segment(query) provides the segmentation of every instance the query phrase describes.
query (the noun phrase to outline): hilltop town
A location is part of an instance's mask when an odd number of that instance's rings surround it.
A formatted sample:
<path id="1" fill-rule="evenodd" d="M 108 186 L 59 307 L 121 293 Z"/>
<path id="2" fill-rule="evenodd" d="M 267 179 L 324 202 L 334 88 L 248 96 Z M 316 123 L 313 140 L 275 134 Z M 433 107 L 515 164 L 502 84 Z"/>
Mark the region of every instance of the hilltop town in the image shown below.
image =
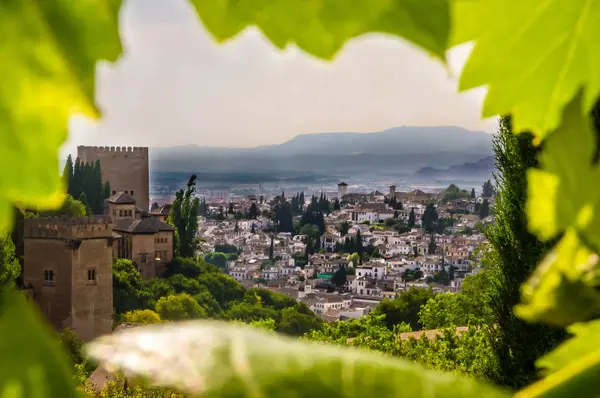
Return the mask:
<path id="1" fill-rule="evenodd" d="M 197 199 L 198 226 L 192 256 L 203 260 L 247 289 L 258 288 L 280 293 L 303 304 L 324 321 L 331 321 L 360 318 L 373 310 L 380 302 L 412 287 L 431 289 L 435 292 L 459 292 L 465 276 L 479 272 L 478 249 L 485 241 L 482 231 L 486 224 L 492 222 L 493 190 L 487 181 L 480 194 L 452 185 L 442 192 L 430 193 L 419 190 L 398 193 L 393 185 L 384 193 L 377 191 L 367 193 L 349 192 L 348 184 L 339 182 L 337 195 L 316 194 L 309 197 L 304 192 L 282 193 L 270 198 L 259 195 L 238 198 L 225 205 L 202 198 Z M 129 260 L 143 281 L 153 281 L 165 274 L 176 257 L 176 228 L 171 220 L 172 203 L 149 207 L 148 148 L 79 147 L 77 158 L 68 173 L 71 193 L 87 204 L 86 217 L 35 217 L 24 220 L 24 287 L 58 331 L 68 327 L 86 341 L 111 331 L 117 321 L 118 303 L 114 302 L 113 263 L 120 259 Z M 87 186 L 97 186 L 105 198 L 93 201 L 86 198 L 97 196 L 83 185 L 77 192 L 78 180 L 90 179 L 91 174 L 99 181 Z"/>

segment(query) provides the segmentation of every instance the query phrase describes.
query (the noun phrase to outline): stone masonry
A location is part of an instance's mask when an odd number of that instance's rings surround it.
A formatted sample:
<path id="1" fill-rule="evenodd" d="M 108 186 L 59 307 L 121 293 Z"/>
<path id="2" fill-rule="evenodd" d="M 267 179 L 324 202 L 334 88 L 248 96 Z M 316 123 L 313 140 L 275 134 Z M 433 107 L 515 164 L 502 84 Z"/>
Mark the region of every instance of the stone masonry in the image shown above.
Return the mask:
<path id="1" fill-rule="evenodd" d="M 137 206 L 146 211 L 149 211 L 149 160 L 147 147 L 114 147 L 78 146 L 77 152 L 77 156 L 81 162 L 95 163 L 99 159 L 102 172 L 103 182 L 109 181 L 111 188 L 111 195 L 120 192 L 124 192 L 135 198 Z"/>
<path id="2" fill-rule="evenodd" d="M 25 237 L 24 280 L 25 286 L 33 289 L 33 297 L 50 323 L 59 331 L 65 328 L 70 328 L 85 341 L 111 332 L 113 321 L 113 294 L 112 289 L 113 235 L 111 225 L 102 217 L 85 217 L 80 219 L 55 218 L 25 219 Z"/>

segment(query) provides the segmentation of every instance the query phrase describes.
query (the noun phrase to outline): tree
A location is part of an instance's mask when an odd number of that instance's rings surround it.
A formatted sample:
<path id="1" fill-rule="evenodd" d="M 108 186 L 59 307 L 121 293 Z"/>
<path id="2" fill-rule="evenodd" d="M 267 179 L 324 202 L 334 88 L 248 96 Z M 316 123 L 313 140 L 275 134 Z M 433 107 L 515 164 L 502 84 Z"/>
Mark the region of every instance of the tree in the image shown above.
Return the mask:
<path id="1" fill-rule="evenodd" d="M 251 233 L 254 234 L 256 233 L 255 226 L 254 222 L 251 227 Z"/>
<path id="2" fill-rule="evenodd" d="M 422 217 L 422 225 L 426 232 L 430 234 L 436 231 L 438 223 L 438 215 L 435 207 L 433 203 L 429 203 L 426 207 Z"/>
<path id="3" fill-rule="evenodd" d="M 68 156 L 64 167 L 62 176 L 64 181 L 67 188 L 67 192 L 70 192 L 70 188 L 71 188 L 73 183 L 73 179 L 74 167 L 71 155 L 70 153 Z"/>
<path id="4" fill-rule="evenodd" d="M 488 199 L 484 199 L 479 210 L 479 215 L 481 219 L 488 217 L 490 214 L 490 209 Z"/>
<path id="5" fill-rule="evenodd" d="M 385 315 L 385 323 L 389 330 L 393 329 L 395 325 L 403 323 L 409 324 L 412 330 L 416 331 L 421 330 L 422 326 L 419 322 L 419 313 L 421 306 L 425 304 L 428 300 L 432 298 L 434 294 L 431 289 L 424 289 L 411 287 L 410 289 L 402 292 L 394 299 L 385 299 L 379 303 L 373 312 L 374 315 Z"/>
<path id="6" fill-rule="evenodd" d="M 233 215 L 235 213 L 234 206 L 232 202 L 230 202 L 229 205 L 228 210 L 228 214 Z"/>
<path id="7" fill-rule="evenodd" d="M 62 205 L 59 209 L 55 210 L 45 211 L 39 212 L 39 216 L 44 217 L 59 217 L 64 216 L 74 218 L 78 218 L 86 216 L 88 212 L 89 207 L 85 204 L 78 200 L 76 200 L 70 195 L 66 195 L 65 199 Z M 85 192 L 81 192 L 80 198 L 86 200 Z"/>
<path id="8" fill-rule="evenodd" d="M 164 320 L 177 321 L 204 318 L 207 316 L 206 312 L 193 297 L 186 293 L 178 294 L 160 298 L 156 304 L 156 313 Z"/>
<path id="9" fill-rule="evenodd" d="M 469 312 L 467 309 L 468 305 L 466 297 L 460 293 L 438 293 L 424 304 L 419 311 L 419 322 L 424 329 L 439 329 L 451 327 L 466 326 L 472 325 Z M 476 325 L 478 325 L 480 320 L 476 320 Z"/>
<path id="10" fill-rule="evenodd" d="M 161 318 L 156 312 L 149 309 L 144 309 L 142 310 L 137 310 L 131 311 L 124 313 L 121 317 L 121 321 L 125 323 L 130 323 L 147 325 L 148 324 L 156 324 L 161 322 Z"/>
<path id="11" fill-rule="evenodd" d="M 491 180 L 486 180 L 488 181 L 485 181 L 482 187 L 482 197 L 489 198 L 493 196 L 494 196 L 495 191 L 492 183 Z"/>
<path id="12" fill-rule="evenodd" d="M 537 167 L 536 153 L 539 149 L 533 146 L 531 135 L 526 133 L 516 135 L 512 131 L 512 123 L 510 117 L 503 117 L 500 121 L 499 131 L 494 140 L 494 149 L 498 173 L 496 177 L 497 192 L 495 210 L 495 224 L 485 230 L 491 251 L 486 254 L 492 266 L 492 289 L 490 293 L 491 313 L 491 324 L 497 325 L 490 330 L 493 351 L 498 364 L 498 372 L 489 376 L 499 384 L 516 388 L 523 386 L 537 378 L 535 363 L 537 358 L 554 348 L 565 336 L 564 331 L 552 327 L 527 323 L 514 315 L 513 309 L 520 297 L 520 288 L 535 268 L 538 262 L 554 242 L 542 243 L 528 231 L 524 208 L 527 195 L 527 182 L 526 175 L 528 167 Z M 483 184 L 489 191 L 489 184 Z"/>
<path id="13" fill-rule="evenodd" d="M 205 256 L 204 260 L 208 263 L 212 264 L 223 270 L 227 270 L 227 258 L 225 254 L 223 253 L 217 252 L 213 252 L 215 253 L 210 253 Z"/>
<path id="14" fill-rule="evenodd" d="M 300 235 L 306 235 L 309 239 L 313 239 L 314 240 L 319 238 L 320 236 L 320 231 L 318 226 L 310 224 L 309 224 L 302 226 L 300 230 Z"/>
<path id="15" fill-rule="evenodd" d="M 444 192 L 442 200 L 443 201 L 445 202 L 453 200 L 467 198 L 469 195 L 468 191 L 462 190 L 455 184 L 450 184 L 446 190 Z"/>
<path id="16" fill-rule="evenodd" d="M 428 246 L 428 254 L 435 254 L 436 248 L 437 247 L 433 234 L 431 234 Z"/>
<path id="17" fill-rule="evenodd" d="M 339 288 L 341 288 L 345 285 L 347 278 L 346 268 L 342 266 L 332 275 L 331 281 L 332 283 Z"/>
<path id="18" fill-rule="evenodd" d="M 199 199 L 195 197 L 196 175 L 192 175 L 187 184 L 187 188 L 178 191 L 171 207 L 170 213 L 168 221 L 175 229 L 175 249 L 177 256 L 184 257 L 194 257 L 197 245 L 196 235 L 198 228 L 198 215 Z"/>
<path id="19" fill-rule="evenodd" d="M 343 222 L 339 224 L 338 229 L 339 232 L 342 237 L 348 234 L 350 227 L 349 223 L 347 221 L 343 221 Z"/>
<path id="20" fill-rule="evenodd" d="M 148 307 L 149 302 L 152 298 L 149 292 L 145 290 L 139 271 L 136 269 L 131 260 L 123 259 L 118 259 L 113 265 L 113 304 L 115 308 L 115 313 L 120 314 L 131 311 Z"/>
<path id="21" fill-rule="evenodd" d="M 239 226 L 237 222 L 235 223 L 234 232 L 235 234 L 239 234 Z"/>
<path id="22" fill-rule="evenodd" d="M 360 263 L 360 258 L 358 254 L 359 253 L 353 253 L 349 255 L 347 259 L 349 263 L 352 263 L 354 267 L 358 266 Z"/>
<path id="23" fill-rule="evenodd" d="M 408 228 L 413 228 L 415 224 L 416 220 L 414 210 L 414 208 L 411 208 L 409 215 L 408 222 L 407 224 Z"/>
<path id="24" fill-rule="evenodd" d="M 15 246 L 10 235 L 6 234 L 0 236 L 0 290 L 6 287 L 10 287 L 15 286 L 16 281 L 21 272 L 21 266 L 15 253 Z"/>
<path id="25" fill-rule="evenodd" d="M 475 189 L 473 188 L 472 187 L 471 194 L 471 199 L 475 199 L 476 197 Z"/>
<path id="26" fill-rule="evenodd" d="M 334 212 L 336 210 L 341 210 L 341 206 L 340 202 L 338 198 L 336 198 L 334 202 L 333 208 Z"/>

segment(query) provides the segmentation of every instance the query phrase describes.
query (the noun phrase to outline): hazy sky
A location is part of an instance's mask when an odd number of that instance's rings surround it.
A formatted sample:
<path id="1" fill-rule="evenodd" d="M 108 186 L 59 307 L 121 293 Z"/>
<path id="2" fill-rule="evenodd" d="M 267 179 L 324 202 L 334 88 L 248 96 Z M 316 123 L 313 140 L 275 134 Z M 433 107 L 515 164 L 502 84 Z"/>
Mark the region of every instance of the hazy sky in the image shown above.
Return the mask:
<path id="1" fill-rule="evenodd" d="M 470 49 L 464 46 L 449 54 L 454 76 L 425 54 L 399 39 L 378 35 L 362 37 L 349 42 L 332 63 L 320 61 L 292 47 L 283 52 L 275 48 L 253 28 L 229 42 L 218 46 L 210 37 L 186 0 L 126 0 L 121 16 L 121 32 L 125 53 L 116 64 L 100 67 L 97 77 L 97 98 L 104 115 L 98 124 L 75 117 L 71 122 L 69 139 L 62 152 L 74 152 L 76 145 L 97 145 L 160 146 L 190 144 L 213 146 L 250 146 L 283 142 L 298 134 L 331 131 L 371 132 L 402 125 L 455 125 L 492 132 L 496 126 L 496 120 L 480 121 L 480 113 L 483 89 L 459 95 L 456 91 L 456 77 Z"/>

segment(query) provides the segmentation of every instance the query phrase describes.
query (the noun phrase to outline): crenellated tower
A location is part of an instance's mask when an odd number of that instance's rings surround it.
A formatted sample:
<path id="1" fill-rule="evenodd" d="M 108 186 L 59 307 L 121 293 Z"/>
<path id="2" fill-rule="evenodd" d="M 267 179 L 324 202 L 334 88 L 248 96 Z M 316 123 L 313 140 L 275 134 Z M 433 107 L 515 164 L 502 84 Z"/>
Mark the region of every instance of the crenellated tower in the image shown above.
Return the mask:
<path id="1" fill-rule="evenodd" d="M 24 229 L 24 284 L 33 290 L 33 297 L 50 323 L 58 330 L 69 328 L 76 332 L 85 342 L 99 336 L 111 332 L 113 321 L 113 292 L 112 288 L 113 234 L 111 226 L 103 217 L 85 217 L 76 219 L 52 217 L 54 218 L 26 219 Z"/>
<path id="2" fill-rule="evenodd" d="M 149 159 L 147 147 L 119 147 L 97 146 L 78 146 L 77 151 L 77 156 L 81 162 L 95 163 L 99 159 L 102 171 L 103 182 L 109 181 L 112 193 L 125 192 L 135 198 L 137 206 L 149 212 Z"/>

